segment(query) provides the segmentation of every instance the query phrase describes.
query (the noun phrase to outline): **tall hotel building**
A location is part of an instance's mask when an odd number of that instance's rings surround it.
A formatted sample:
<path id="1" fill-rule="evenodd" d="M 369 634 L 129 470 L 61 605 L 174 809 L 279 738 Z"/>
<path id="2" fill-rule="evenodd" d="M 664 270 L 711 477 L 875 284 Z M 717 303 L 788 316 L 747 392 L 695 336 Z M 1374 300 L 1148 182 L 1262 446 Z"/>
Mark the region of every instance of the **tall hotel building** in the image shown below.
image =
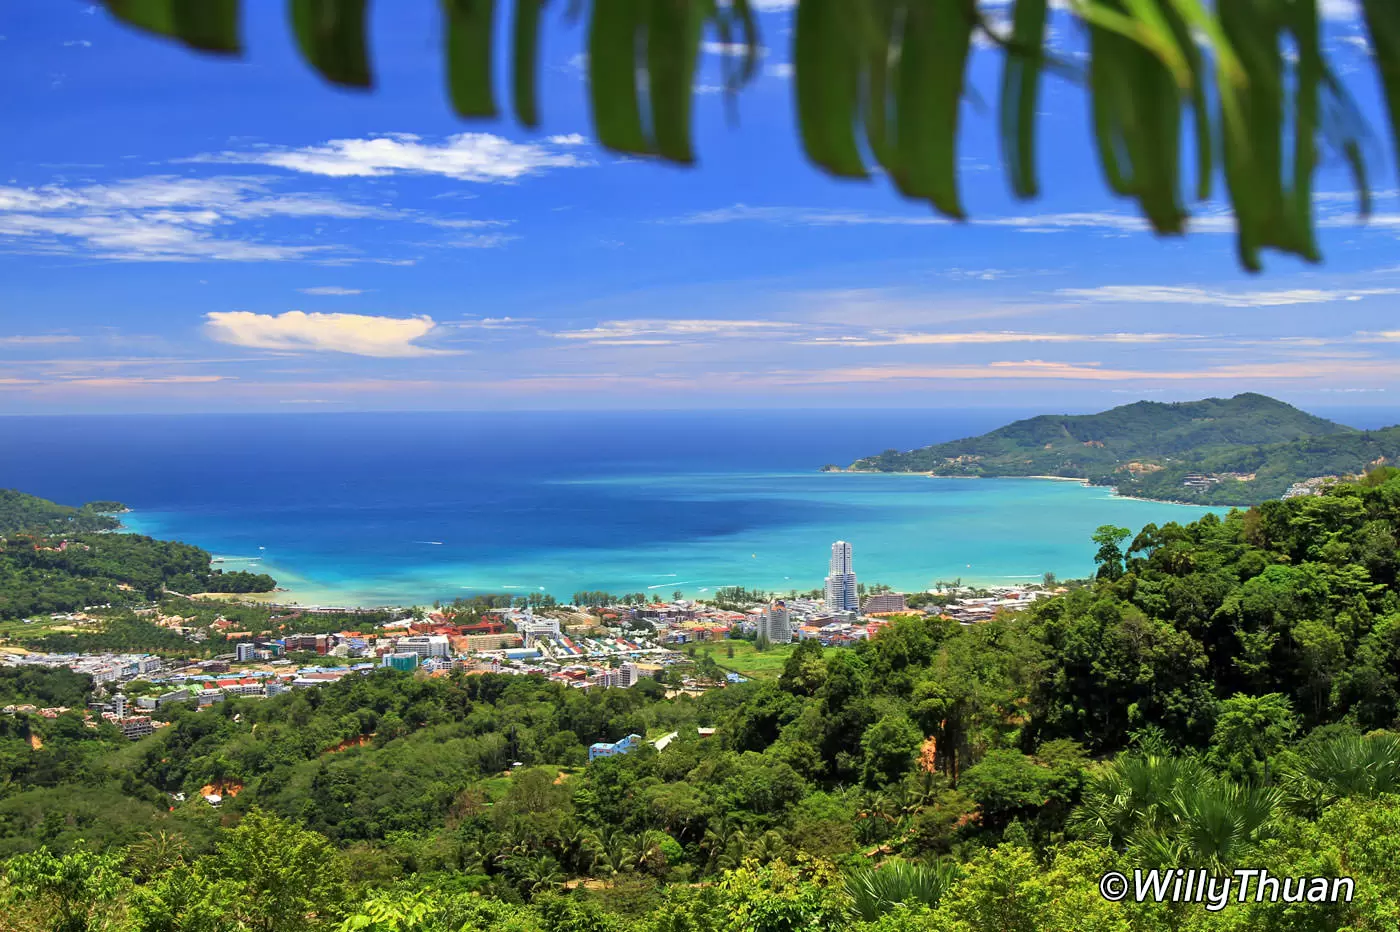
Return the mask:
<path id="1" fill-rule="evenodd" d="M 844 541 L 838 541 L 832 544 L 828 576 L 825 580 L 825 601 L 829 611 L 848 611 L 857 612 L 859 607 L 857 580 L 853 568 L 852 545 Z"/>
<path id="2" fill-rule="evenodd" d="M 759 620 L 758 629 L 758 635 L 772 644 L 786 644 L 792 641 L 792 626 L 790 613 L 785 602 L 780 599 L 770 604 L 763 612 Z"/>

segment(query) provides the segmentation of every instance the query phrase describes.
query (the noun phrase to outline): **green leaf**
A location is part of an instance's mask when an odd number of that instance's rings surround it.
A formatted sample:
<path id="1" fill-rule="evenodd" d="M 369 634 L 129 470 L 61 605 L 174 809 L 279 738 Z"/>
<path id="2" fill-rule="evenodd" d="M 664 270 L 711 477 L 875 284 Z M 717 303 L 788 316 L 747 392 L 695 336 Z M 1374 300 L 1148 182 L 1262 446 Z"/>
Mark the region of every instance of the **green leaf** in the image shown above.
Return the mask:
<path id="1" fill-rule="evenodd" d="M 1369 35 L 1372 52 L 1384 90 L 1393 142 L 1397 151 L 1400 151 L 1400 8 L 1391 0 L 1361 0 Z"/>
<path id="2" fill-rule="evenodd" d="M 1014 194 L 1022 198 L 1034 198 L 1038 192 L 1035 164 L 1035 131 L 1039 84 L 1043 63 L 1048 0 L 1016 0 L 1012 20 L 1011 49 L 1006 52 L 1001 89 L 1000 115 L 1002 144 Z"/>
<path id="3" fill-rule="evenodd" d="M 524 126 L 531 127 L 538 125 L 539 120 L 536 89 L 536 77 L 539 37 L 539 19 L 544 0 L 516 0 L 513 28 L 513 99 L 516 116 Z"/>
<path id="4" fill-rule="evenodd" d="M 443 0 L 446 23 L 446 48 L 448 84 L 453 105 L 458 115 L 470 117 L 493 117 L 497 112 L 493 91 L 492 54 L 494 43 L 494 0 Z"/>
<path id="5" fill-rule="evenodd" d="M 855 123 L 859 91 L 858 54 L 853 41 L 849 13 L 850 0 L 805 0 L 797 7 L 794 33 L 794 78 L 799 120 L 805 150 L 814 163 L 838 176 L 864 178 L 867 174 L 856 140 Z"/>
<path id="6" fill-rule="evenodd" d="M 638 47 L 643 35 L 645 0 L 596 0 L 589 37 L 589 79 L 594 121 L 599 140 L 606 147 L 626 153 L 648 154 L 653 151 L 643 131 L 637 85 Z"/>
<path id="7" fill-rule="evenodd" d="M 1325 77 L 1316 0 L 1294 0 L 1288 11 L 1291 15 L 1290 27 L 1298 55 L 1293 84 L 1293 177 L 1285 198 L 1289 223 L 1289 247 L 1304 259 L 1315 262 L 1321 259 L 1314 232 L 1312 178 L 1316 167 L 1319 114 L 1319 89 Z"/>
<path id="8" fill-rule="evenodd" d="M 658 153 L 669 160 L 685 163 L 693 162 L 690 130 L 693 83 L 703 23 L 703 10 L 699 3 L 673 0 L 651 0 L 649 27 L 646 41 L 652 126 Z"/>
<path id="9" fill-rule="evenodd" d="M 959 113 L 962 101 L 965 69 L 975 21 L 975 6 L 968 0 L 938 0 L 909 8 L 905 20 L 900 63 L 896 128 L 902 173 L 896 180 L 907 194 L 929 200 L 942 214 L 959 219 L 965 216 L 958 193 L 956 144 Z"/>
<path id="10" fill-rule="evenodd" d="M 300 49 L 305 59 L 327 80 L 343 86 L 366 88 L 372 86 L 372 75 L 368 61 L 365 26 L 367 0 L 290 0 L 291 18 Z"/>
<path id="11" fill-rule="evenodd" d="M 865 99 L 862 112 L 868 146 L 881 166 L 894 178 L 901 174 L 898 149 L 891 123 L 891 111 L 894 98 L 892 91 L 898 86 L 898 58 L 890 53 L 894 39 L 896 8 L 896 0 L 884 0 L 874 5 L 871 27 L 873 39 L 865 45 L 863 56 L 865 71 Z"/>
<path id="12" fill-rule="evenodd" d="M 242 51 L 239 30 L 239 0 L 106 0 L 106 5 L 113 16 L 136 27 L 178 40 L 191 47 L 208 52 L 236 53 Z"/>

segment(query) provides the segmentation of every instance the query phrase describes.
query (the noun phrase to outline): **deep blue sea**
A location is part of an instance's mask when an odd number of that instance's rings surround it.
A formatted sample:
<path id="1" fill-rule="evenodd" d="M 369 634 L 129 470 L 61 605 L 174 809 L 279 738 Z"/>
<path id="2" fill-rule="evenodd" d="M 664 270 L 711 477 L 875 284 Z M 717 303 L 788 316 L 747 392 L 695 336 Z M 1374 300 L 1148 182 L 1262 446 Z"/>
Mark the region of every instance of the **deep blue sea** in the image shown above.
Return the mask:
<path id="1" fill-rule="evenodd" d="M 1035 412 L 979 409 L 963 411 L 847 411 L 443 414 L 322 414 L 0 418 L 0 485 L 69 504 L 116 498 L 134 509 L 124 520 L 133 530 L 196 544 L 226 559 L 225 568 L 263 568 L 301 602 L 327 604 L 414 604 L 479 592 L 546 591 L 565 598 L 582 589 L 699 594 L 730 584 L 784 591 L 820 587 L 833 539 L 851 541 L 860 578 L 915 590 L 946 579 L 1009 583 L 1051 571 L 1065 578 L 1092 570 L 1092 529 L 1110 522 L 1132 527 L 1197 517 L 1204 509 L 1115 498 L 1105 490 L 1043 480 L 962 480 L 904 476 L 822 474 L 822 463 L 845 464 L 862 455 L 974 435 Z M 1381 414 L 1327 414 L 1363 428 L 1392 422 Z"/>

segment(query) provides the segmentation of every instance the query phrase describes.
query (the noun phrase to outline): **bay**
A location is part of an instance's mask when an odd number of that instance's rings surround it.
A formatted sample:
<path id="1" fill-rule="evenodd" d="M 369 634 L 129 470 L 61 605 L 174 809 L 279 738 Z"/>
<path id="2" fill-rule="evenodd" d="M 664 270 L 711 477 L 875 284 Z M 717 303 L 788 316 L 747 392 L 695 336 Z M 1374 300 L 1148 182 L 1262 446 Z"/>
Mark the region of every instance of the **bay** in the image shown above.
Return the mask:
<path id="1" fill-rule="evenodd" d="M 858 577 L 912 591 L 942 580 L 1012 584 L 1053 572 L 1064 579 L 1092 572 L 1092 530 L 1108 522 L 1128 527 L 1194 519 L 1209 509 L 1117 498 L 1107 490 L 1048 480 L 965 480 L 889 475 L 826 474 L 818 468 L 891 447 L 902 449 L 980 433 L 1032 412 L 998 409 L 950 411 L 557 412 L 73 417 L 0 418 L 0 484 L 73 505 L 98 498 L 122 500 L 134 510 L 123 520 L 134 531 L 196 544 L 222 557 L 226 568 L 261 569 L 274 575 L 296 601 L 321 604 L 421 604 L 476 592 L 548 592 L 565 600 L 578 590 L 701 595 L 728 584 L 782 591 L 820 587 L 832 540 L 852 542 Z"/>

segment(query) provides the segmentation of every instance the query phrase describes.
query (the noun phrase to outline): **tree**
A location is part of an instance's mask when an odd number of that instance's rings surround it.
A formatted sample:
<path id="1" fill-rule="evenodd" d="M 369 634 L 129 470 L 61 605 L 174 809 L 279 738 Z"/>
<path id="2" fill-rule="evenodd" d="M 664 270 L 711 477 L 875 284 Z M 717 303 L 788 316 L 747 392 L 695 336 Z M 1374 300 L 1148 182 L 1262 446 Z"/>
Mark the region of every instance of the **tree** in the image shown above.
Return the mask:
<path id="1" fill-rule="evenodd" d="M 901 711 L 884 716 L 861 737 L 861 747 L 863 754 L 862 777 L 867 786 L 879 786 L 898 779 L 910 770 L 924 736 L 911 719 Z"/>
<path id="2" fill-rule="evenodd" d="M 1009 30 L 993 25 L 972 0 L 885 3 L 878 0 L 800 0 L 793 13 L 793 88 L 802 143 L 809 160 L 838 178 L 870 177 L 861 142 L 900 192 L 952 218 L 964 218 L 957 177 L 960 104 L 973 43 L 992 43 L 1004 51 L 999 118 L 1006 171 L 1013 192 L 1023 199 L 1037 196 L 1036 147 L 1040 82 L 1046 69 L 1083 83 L 1091 99 L 1097 155 L 1110 191 L 1134 200 L 1156 233 L 1182 233 L 1189 218 L 1182 197 L 1183 110 L 1191 114 L 1197 199 L 1207 200 L 1220 174 L 1235 218 L 1240 262 L 1251 271 L 1260 268 L 1259 250 L 1270 247 L 1317 262 L 1311 186 L 1323 144 L 1331 144 L 1356 179 L 1363 214 L 1370 208 L 1361 142 L 1366 133 L 1323 45 L 1322 4 L 1275 1 L 1207 5 L 1179 0 L 1113 5 L 1097 1 L 1072 4 L 1070 14 L 1088 37 L 1087 71 L 1050 43 L 1050 5 L 1043 0 L 1015 0 Z M 661 5 L 591 6 L 587 41 L 589 86 L 596 136 L 610 150 L 692 163 L 691 104 L 701 42 L 710 29 L 740 54 L 726 57 L 726 85 L 734 90 L 756 75 L 761 43 L 753 0 L 691 0 Z M 331 3 L 290 0 L 291 24 L 304 59 L 326 79 L 344 87 L 372 86 L 364 0 Z M 447 84 L 455 111 L 466 118 L 497 116 L 494 82 L 495 3 L 444 2 Z M 210 9 L 106 0 L 107 9 L 127 23 L 209 52 L 240 52 L 238 2 L 227 0 Z M 516 117 L 528 128 L 540 123 L 535 84 L 540 36 L 541 0 L 516 0 L 512 25 L 512 96 Z M 1362 0 L 1370 48 L 1387 96 L 1392 137 L 1400 128 L 1400 19 L 1385 0 Z M 1276 51 L 1282 42 L 1297 50 L 1288 62 Z"/>
<path id="3" fill-rule="evenodd" d="M 8 862 L 5 869 L 8 896 L 19 902 L 34 902 L 45 916 L 50 932 L 87 932 L 109 927 L 104 912 L 121 891 L 122 879 L 116 855 L 95 853 L 81 848 L 60 856 L 42 846 L 32 853 L 17 855 Z"/>
<path id="4" fill-rule="evenodd" d="M 221 913 L 251 932 L 294 932 L 312 927 L 313 918 L 331 914 L 342 900 L 334 850 L 325 836 L 255 808 L 226 836 L 215 852 L 196 863 L 196 875 L 202 888 L 219 901 Z"/>
<path id="5" fill-rule="evenodd" d="M 804 696 L 811 696 L 819 689 L 825 677 L 825 665 L 822 659 L 824 650 L 817 640 L 801 640 L 785 662 L 783 672 L 779 678 L 779 687 L 785 691 Z"/>
<path id="6" fill-rule="evenodd" d="M 1298 721 L 1287 698 L 1277 693 L 1257 697 L 1240 694 L 1222 702 L 1211 742 L 1210 760 L 1234 779 L 1264 783 L 1270 780 L 1270 760 L 1298 730 Z"/>
<path id="7" fill-rule="evenodd" d="M 959 789 L 976 801 L 981 811 L 983 826 L 998 832 L 1017 816 L 1034 817 L 1036 811 L 1045 804 L 1054 778 L 1049 768 L 1041 766 L 1032 758 L 1013 750 L 991 750 L 979 762 L 966 770 L 959 781 Z"/>
<path id="8" fill-rule="evenodd" d="M 1130 529 L 1109 525 L 1102 525 L 1093 533 L 1092 540 L 1099 546 L 1094 558 L 1098 569 L 1096 574 L 1098 578 L 1112 581 L 1122 577 L 1124 570 L 1123 564 L 1124 556 L 1122 544 L 1131 534 Z"/>

